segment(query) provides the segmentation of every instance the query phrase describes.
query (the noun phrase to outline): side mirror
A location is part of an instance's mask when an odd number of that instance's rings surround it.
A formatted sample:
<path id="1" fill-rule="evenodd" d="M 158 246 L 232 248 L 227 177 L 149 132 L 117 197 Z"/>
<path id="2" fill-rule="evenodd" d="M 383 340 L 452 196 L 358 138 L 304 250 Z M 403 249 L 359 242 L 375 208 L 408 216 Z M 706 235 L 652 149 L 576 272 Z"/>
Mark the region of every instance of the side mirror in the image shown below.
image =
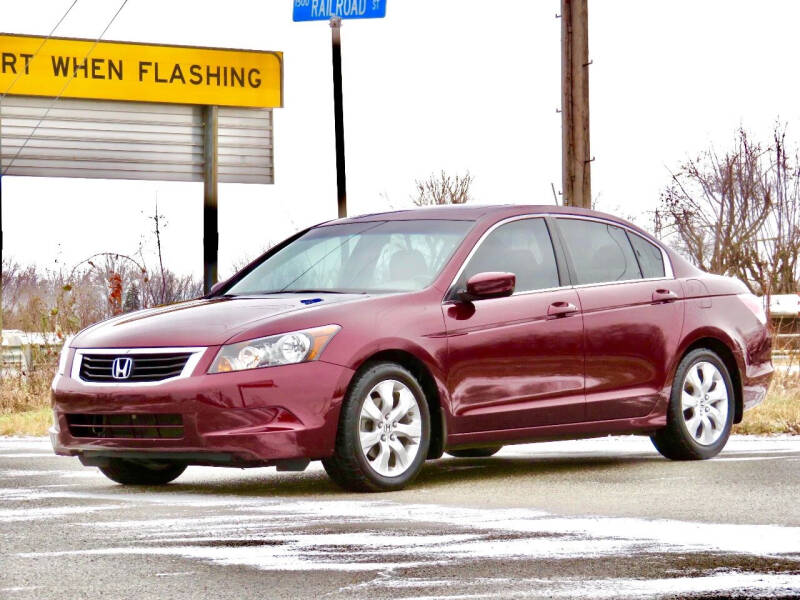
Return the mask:
<path id="1" fill-rule="evenodd" d="M 466 291 L 461 293 L 461 299 L 465 301 L 505 297 L 513 294 L 516 282 L 516 278 L 515 274 L 506 272 L 482 272 L 474 275 L 468 279 L 466 286 Z"/>

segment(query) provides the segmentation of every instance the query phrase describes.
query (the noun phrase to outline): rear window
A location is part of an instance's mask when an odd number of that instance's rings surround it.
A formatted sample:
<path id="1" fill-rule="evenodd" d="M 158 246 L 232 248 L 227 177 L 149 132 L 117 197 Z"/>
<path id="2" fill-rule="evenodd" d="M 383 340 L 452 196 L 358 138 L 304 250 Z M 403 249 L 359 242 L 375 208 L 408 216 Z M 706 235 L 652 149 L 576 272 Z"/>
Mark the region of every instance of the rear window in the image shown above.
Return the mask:
<path id="1" fill-rule="evenodd" d="M 562 232 L 576 272 L 577 284 L 586 284 L 632 280 L 642 278 L 637 260 L 628 237 L 623 229 L 601 222 L 561 218 L 559 224 Z"/>

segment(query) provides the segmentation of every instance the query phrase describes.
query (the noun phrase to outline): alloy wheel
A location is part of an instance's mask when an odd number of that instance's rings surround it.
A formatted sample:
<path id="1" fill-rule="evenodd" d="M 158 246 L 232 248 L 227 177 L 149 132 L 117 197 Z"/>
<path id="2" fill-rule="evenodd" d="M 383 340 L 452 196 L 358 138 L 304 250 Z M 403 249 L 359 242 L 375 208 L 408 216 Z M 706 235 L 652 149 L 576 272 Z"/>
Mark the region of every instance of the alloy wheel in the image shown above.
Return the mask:
<path id="1" fill-rule="evenodd" d="M 360 413 L 359 424 L 359 440 L 362 451 L 370 467 L 378 474 L 387 477 L 401 476 L 413 463 L 419 450 L 422 433 L 422 419 L 418 402 L 411 390 L 403 382 L 389 379 L 380 382 L 374 386 L 364 399 Z"/>
<path id="2" fill-rule="evenodd" d="M 728 391 L 722 374 L 716 366 L 709 362 L 701 361 L 691 366 L 684 379 L 681 398 L 681 406 L 684 422 L 689 433 L 696 442 L 702 445 L 712 445 L 722 436 L 727 423 L 729 400 Z"/>

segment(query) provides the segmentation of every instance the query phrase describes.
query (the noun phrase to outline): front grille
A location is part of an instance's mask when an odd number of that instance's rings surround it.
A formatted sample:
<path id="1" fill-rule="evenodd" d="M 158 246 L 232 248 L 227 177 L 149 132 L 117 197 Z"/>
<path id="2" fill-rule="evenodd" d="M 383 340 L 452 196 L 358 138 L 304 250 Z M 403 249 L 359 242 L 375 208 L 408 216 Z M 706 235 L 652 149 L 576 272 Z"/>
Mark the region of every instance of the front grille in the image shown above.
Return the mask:
<path id="1" fill-rule="evenodd" d="M 178 414 L 158 414 L 136 413 L 134 414 L 67 414 L 66 418 L 71 436 L 78 438 L 122 438 L 145 439 L 177 439 L 183 437 L 184 431 L 182 415 Z"/>
<path id="2" fill-rule="evenodd" d="M 80 369 L 80 379 L 89 382 L 110 382 L 114 383 L 135 382 L 156 382 L 180 375 L 192 353 L 187 352 L 179 353 L 157 353 L 149 354 L 142 353 L 113 355 L 115 354 L 83 354 Z M 133 362 L 129 376 L 123 379 L 115 378 L 112 372 L 112 366 L 116 358 L 130 358 Z"/>

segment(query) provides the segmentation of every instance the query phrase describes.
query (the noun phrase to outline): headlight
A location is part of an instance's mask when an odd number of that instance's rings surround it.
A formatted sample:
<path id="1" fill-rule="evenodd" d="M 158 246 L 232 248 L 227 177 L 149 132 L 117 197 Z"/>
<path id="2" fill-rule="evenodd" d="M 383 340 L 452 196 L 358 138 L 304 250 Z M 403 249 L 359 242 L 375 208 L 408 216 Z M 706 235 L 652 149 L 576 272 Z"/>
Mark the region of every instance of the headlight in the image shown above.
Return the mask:
<path id="1" fill-rule="evenodd" d="M 322 327 L 276 335 L 223 346 L 209 369 L 208 373 L 218 373 L 305 362 L 318 359 L 325 347 L 341 328 L 336 324 Z"/>
<path id="2" fill-rule="evenodd" d="M 72 335 L 67 337 L 62 347 L 60 354 L 58 366 L 58 371 L 57 371 L 59 375 L 66 375 L 67 365 L 67 361 L 69 354 L 71 340 L 75 337 Z"/>

